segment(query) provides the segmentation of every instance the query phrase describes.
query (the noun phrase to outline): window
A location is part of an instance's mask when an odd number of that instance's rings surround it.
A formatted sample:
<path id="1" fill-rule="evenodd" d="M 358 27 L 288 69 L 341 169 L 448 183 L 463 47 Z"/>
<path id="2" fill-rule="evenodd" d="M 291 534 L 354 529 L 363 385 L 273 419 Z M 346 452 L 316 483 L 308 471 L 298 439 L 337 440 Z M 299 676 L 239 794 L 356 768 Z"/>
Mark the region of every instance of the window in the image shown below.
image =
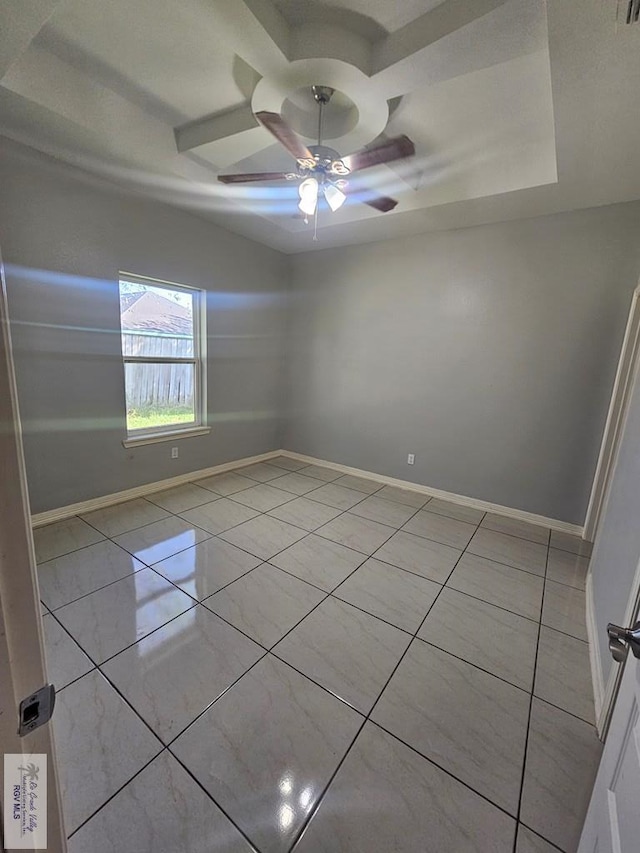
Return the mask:
<path id="1" fill-rule="evenodd" d="M 205 431 L 204 412 L 204 369 L 203 352 L 204 292 L 190 287 L 143 278 L 122 273 L 119 282 L 122 351 L 124 363 L 128 444 L 168 438 L 178 432 Z"/>

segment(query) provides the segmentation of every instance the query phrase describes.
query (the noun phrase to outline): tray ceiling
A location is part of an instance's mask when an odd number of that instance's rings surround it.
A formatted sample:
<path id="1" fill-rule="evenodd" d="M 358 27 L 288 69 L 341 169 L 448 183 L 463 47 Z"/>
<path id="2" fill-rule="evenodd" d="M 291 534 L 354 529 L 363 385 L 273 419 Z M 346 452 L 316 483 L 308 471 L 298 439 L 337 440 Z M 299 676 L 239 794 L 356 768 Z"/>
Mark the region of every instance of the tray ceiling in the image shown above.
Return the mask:
<path id="1" fill-rule="evenodd" d="M 640 172 L 634 165 L 640 139 L 639 99 L 640 25 L 623 27 L 616 23 L 615 4 L 594 0 L 425 0 L 338 0 L 331 3 L 296 0 L 180 0 L 7 0 L 9 25 L 0 32 L 0 133 L 135 190 L 183 207 L 287 253 L 640 198 Z M 336 214 L 320 209 L 317 244 L 297 213 L 296 185 L 224 186 L 217 181 L 218 172 L 290 170 L 293 162 L 252 115 L 260 109 L 281 112 L 308 144 L 314 142 L 316 107 L 309 91 L 316 82 L 338 90 L 327 110 L 328 142 L 344 156 L 388 136 L 408 134 L 417 146 L 415 159 L 367 171 L 366 182 L 373 190 L 400 199 L 396 210 L 382 215 L 351 198 Z"/>

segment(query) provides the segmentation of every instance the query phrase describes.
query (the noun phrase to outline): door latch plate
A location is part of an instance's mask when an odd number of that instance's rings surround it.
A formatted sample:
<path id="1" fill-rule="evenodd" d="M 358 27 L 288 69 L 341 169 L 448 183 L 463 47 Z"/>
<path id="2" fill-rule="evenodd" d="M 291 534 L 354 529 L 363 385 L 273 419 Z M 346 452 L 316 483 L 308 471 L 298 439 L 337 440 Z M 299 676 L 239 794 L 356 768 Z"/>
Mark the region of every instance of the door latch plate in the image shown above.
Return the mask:
<path id="1" fill-rule="evenodd" d="M 21 701 L 19 708 L 19 725 L 18 734 L 23 737 L 48 722 L 52 716 L 55 704 L 55 689 L 52 684 L 48 684 Z"/>

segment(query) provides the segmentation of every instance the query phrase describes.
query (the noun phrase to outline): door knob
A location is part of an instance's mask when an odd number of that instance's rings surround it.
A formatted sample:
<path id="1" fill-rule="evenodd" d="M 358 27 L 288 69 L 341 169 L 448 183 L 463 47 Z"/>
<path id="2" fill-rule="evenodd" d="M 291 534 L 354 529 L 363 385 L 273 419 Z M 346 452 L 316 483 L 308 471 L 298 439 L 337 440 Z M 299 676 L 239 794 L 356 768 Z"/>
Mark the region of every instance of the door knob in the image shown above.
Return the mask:
<path id="1" fill-rule="evenodd" d="M 625 662 L 629 648 L 635 657 L 640 659 L 640 620 L 631 628 L 623 628 L 612 623 L 608 623 L 607 630 L 609 641 L 609 648 L 613 658 L 617 662 Z"/>

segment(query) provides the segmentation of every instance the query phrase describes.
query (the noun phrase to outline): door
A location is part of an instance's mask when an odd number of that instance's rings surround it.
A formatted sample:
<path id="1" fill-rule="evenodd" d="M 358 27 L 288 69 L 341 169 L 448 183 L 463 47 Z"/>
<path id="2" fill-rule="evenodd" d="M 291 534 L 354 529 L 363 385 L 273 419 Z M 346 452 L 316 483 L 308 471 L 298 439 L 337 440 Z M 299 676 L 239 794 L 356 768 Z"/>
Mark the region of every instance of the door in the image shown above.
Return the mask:
<path id="1" fill-rule="evenodd" d="M 595 693 L 598 731 L 601 737 L 605 736 L 620 679 L 620 665 L 612 659 L 608 648 L 607 625 L 610 621 L 625 626 L 631 623 L 637 608 L 638 595 L 640 588 L 640 525 L 638 521 L 640 514 L 640 368 L 637 363 L 630 385 L 629 399 L 599 528 L 595 542 L 587 579 L 587 616 Z"/>
<path id="2" fill-rule="evenodd" d="M 65 853 L 66 847 L 51 725 L 47 722 L 21 737 L 18 733 L 20 703 L 47 684 L 41 617 L 27 491 L 8 323 L 5 279 L 0 257 L 0 469 L 2 473 L 0 479 L 0 753 L 22 755 L 20 765 L 29 770 L 26 774 L 32 795 L 36 793 L 38 776 L 42 777 L 42 759 L 34 757 L 46 755 L 46 782 L 47 798 L 46 821 L 48 853 Z M 30 846 L 32 838 L 25 834 L 19 846 L 11 846 L 8 835 L 3 839 L 7 850 L 39 849 Z M 0 789 L 2 793 L 2 815 L 14 814 L 13 804 L 5 801 L 3 784 Z M 36 712 L 42 713 L 42 707 L 32 703 L 30 707 L 34 720 Z"/>
<path id="3" fill-rule="evenodd" d="M 637 658 L 627 649 L 627 655 L 601 761 L 583 831 L 578 853 L 636 853 L 640 847 L 640 624 L 638 624 Z"/>

